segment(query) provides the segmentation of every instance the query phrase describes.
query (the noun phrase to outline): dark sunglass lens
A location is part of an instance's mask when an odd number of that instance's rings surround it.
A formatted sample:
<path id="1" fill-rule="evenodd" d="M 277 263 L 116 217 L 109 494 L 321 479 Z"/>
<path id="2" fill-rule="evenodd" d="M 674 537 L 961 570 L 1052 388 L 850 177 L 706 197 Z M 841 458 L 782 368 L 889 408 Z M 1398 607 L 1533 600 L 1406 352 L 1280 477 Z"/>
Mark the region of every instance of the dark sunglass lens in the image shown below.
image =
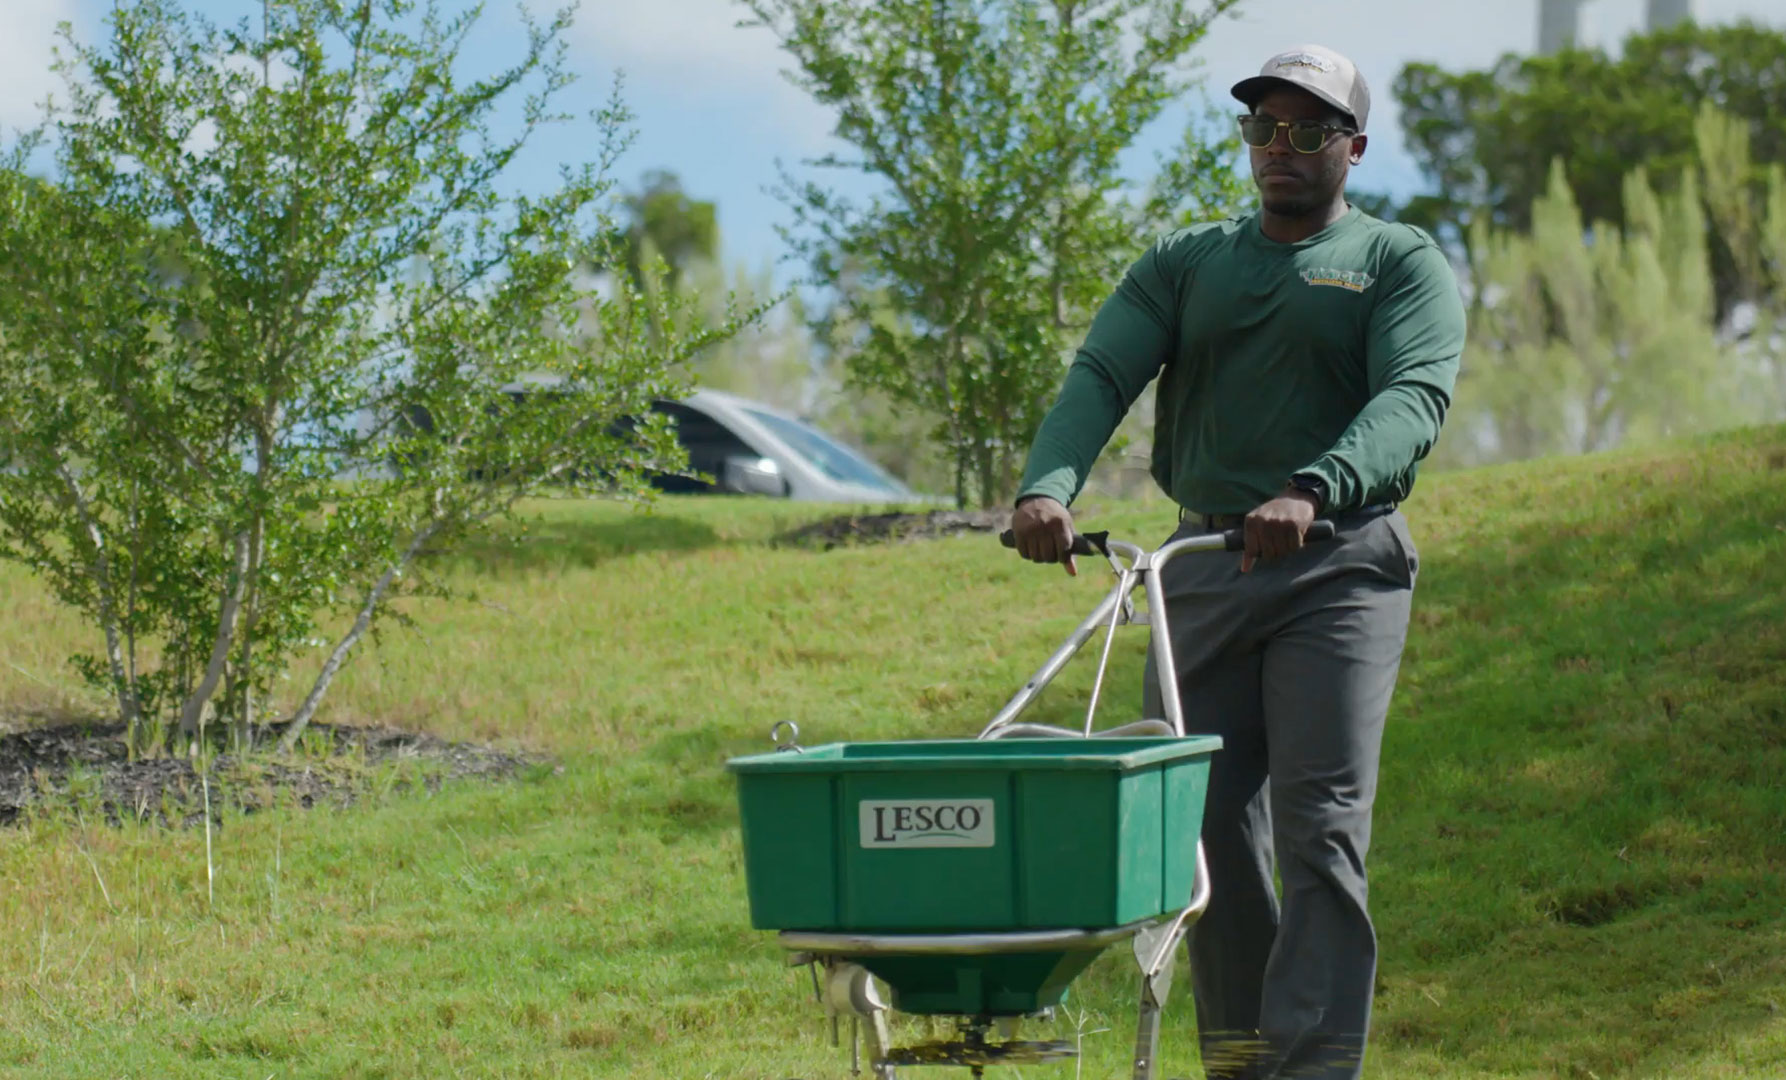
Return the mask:
<path id="1" fill-rule="evenodd" d="M 1255 147 L 1263 147 L 1269 145 L 1275 136 L 1276 122 L 1266 117 L 1245 116 L 1240 118 L 1240 127 L 1243 139 L 1248 144 Z"/>
<path id="2" fill-rule="evenodd" d="M 1326 127 L 1322 124 L 1310 122 L 1300 122 L 1289 125 L 1289 136 L 1292 147 L 1302 153 L 1314 153 L 1320 150 L 1326 142 L 1328 134 Z"/>

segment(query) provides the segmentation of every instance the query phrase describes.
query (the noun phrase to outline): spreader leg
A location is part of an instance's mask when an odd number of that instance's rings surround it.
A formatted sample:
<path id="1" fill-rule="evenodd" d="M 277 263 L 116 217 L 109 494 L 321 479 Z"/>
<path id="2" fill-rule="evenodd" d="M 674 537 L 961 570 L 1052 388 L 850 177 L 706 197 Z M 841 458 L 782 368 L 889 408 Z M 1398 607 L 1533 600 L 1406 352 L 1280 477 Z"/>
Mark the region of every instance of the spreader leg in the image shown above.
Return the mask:
<path id="1" fill-rule="evenodd" d="M 1150 980 L 1143 976 L 1141 983 L 1140 1002 L 1137 1025 L 1133 1076 L 1134 1080 L 1155 1080 L 1160 1037 L 1160 1024 L 1161 1004 L 1155 1000 Z"/>

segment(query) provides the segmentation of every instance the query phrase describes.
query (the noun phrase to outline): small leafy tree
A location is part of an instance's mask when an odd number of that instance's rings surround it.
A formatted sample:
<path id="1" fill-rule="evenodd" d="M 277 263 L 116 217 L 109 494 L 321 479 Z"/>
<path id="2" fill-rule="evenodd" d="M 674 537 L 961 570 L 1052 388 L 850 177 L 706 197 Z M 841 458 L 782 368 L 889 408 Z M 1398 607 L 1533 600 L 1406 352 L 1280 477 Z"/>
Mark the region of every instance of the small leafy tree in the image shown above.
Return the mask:
<path id="1" fill-rule="evenodd" d="M 1694 179 L 1677 195 L 1658 199 L 1641 168 L 1626 179 L 1624 226 L 1584 223 L 1559 161 L 1548 194 L 1533 205 L 1530 233 L 1491 233 L 1481 224 L 1471 251 L 1479 253 L 1472 275 L 1481 291 L 1466 365 L 1472 372 L 1459 399 L 1480 395 L 1472 405 L 1493 418 L 1495 455 L 1509 459 L 1558 452 L 1592 452 L 1624 443 L 1712 428 L 1734 417 L 1738 386 L 1715 333 L 1704 220 Z"/>
<path id="2" fill-rule="evenodd" d="M 209 717 L 229 718 L 240 741 L 250 741 L 278 682 L 320 647 L 320 664 L 284 730 L 287 748 L 300 736 L 345 660 L 401 596 L 430 588 L 421 562 L 548 490 L 646 491 L 639 471 L 676 461 L 675 440 L 647 415 L 651 399 L 679 391 L 684 360 L 755 315 L 731 312 L 716 326 L 691 325 L 674 290 L 637 289 L 622 269 L 608 172 L 630 135 L 618 94 L 590 117 L 598 153 L 542 195 L 503 197 L 496 183 L 518 151 L 542 125 L 571 119 L 553 110 L 569 84 L 561 42 L 569 16 L 529 25 L 527 50 L 511 68 L 467 80 L 461 54 L 477 13 L 444 17 L 431 0 L 265 0 L 260 19 L 222 28 L 182 12 L 175 0 L 125 0 L 114 7 L 104 46 L 67 42 L 67 100 L 38 135 L 12 148 L 0 182 L 0 554 L 26 561 L 100 629 L 104 654 L 80 662 L 112 695 L 141 748 L 167 727 L 196 738 Z M 524 97 L 519 128 L 500 138 L 488 124 L 497 107 Z M 41 144 L 56 163 L 48 181 L 27 178 L 24 167 Z"/>
<path id="3" fill-rule="evenodd" d="M 827 321 L 858 331 L 845 347 L 852 378 L 929 417 L 952 459 L 957 502 L 992 504 L 1008 496 L 1024 454 L 1060 378 L 1071 346 L 1123 269 L 1153 234 L 1183 218 L 1225 215 L 1242 194 L 1233 163 L 1237 140 L 1209 144 L 1191 131 L 1143 193 L 1123 181 L 1123 156 L 1145 126 L 1195 85 L 1185 60 L 1212 20 L 1238 0 L 742 0 L 760 25 L 769 26 L 798 65 L 797 83 L 837 114 L 835 132 L 858 156 L 821 158 L 816 167 L 859 170 L 884 184 L 882 192 L 857 206 L 816 182 L 789 179 L 785 194 L 797 217 L 789 239 L 811 261 L 813 282 L 836 299 Z"/>

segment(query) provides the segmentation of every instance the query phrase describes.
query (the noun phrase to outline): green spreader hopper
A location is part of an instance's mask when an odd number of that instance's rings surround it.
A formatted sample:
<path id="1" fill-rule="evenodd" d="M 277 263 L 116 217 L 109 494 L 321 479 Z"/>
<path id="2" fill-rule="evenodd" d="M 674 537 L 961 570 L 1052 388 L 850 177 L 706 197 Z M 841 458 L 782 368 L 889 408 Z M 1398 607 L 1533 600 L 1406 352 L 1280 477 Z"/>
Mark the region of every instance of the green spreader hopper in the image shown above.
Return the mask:
<path id="1" fill-rule="evenodd" d="M 1019 1019 L 1048 1016 L 1080 973 L 1113 943 L 1129 942 L 1142 973 L 1134 1078 L 1155 1078 L 1159 1015 L 1168 994 L 1177 946 L 1210 897 L 1199 840 L 1211 758 L 1222 746 L 1216 737 L 1188 737 L 1177 693 L 1163 694 L 1165 716 L 1095 732 L 1094 718 L 1115 631 L 1123 625 L 1147 624 L 1160 686 L 1177 689 L 1159 569 L 1178 553 L 1239 550 L 1237 532 L 1185 538 L 1152 552 L 1099 537 L 1079 537 L 1077 554 L 1104 554 L 1118 575 L 1116 585 L 975 739 L 840 743 L 801 748 L 791 724 L 777 725 L 776 750 L 729 760 L 737 785 L 751 923 L 775 932 L 795 963 L 811 965 L 815 992 L 834 1022 L 847 1016 L 868 1046 L 871 1075 L 888 1080 L 906 1065 L 957 1065 L 981 1074 L 992 1064 L 1023 1065 L 1072 1055 L 1065 1041 L 1021 1042 L 1009 1037 Z M 1076 653 L 1102 630 L 1105 644 L 1081 731 L 1016 719 Z M 957 1017 L 960 1040 L 893 1047 L 887 1015 L 893 1011 Z M 1138 616 L 1130 593 L 1145 588 L 1148 609 Z M 1308 538 L 1332 536 L 1331 524 L 1317 523 Z"/>
<path id="2" fill-rule="evenodd" d="M 1190 904 L 1196 880 L 1196 850 L 1210 758 L 1219 739 L 1154 737 L 856 743 L 734 758 L 752 924 L 810 949 L 861 948 L 860 963 L 889 986 L 894 1008 L 910 1013 L 997 1017 L 1027 1015 L 1059 1003 L 1069 982 L 1129 927 L 1180 912 Z M 972 952 L 949 951 L 951 937 Z"/>

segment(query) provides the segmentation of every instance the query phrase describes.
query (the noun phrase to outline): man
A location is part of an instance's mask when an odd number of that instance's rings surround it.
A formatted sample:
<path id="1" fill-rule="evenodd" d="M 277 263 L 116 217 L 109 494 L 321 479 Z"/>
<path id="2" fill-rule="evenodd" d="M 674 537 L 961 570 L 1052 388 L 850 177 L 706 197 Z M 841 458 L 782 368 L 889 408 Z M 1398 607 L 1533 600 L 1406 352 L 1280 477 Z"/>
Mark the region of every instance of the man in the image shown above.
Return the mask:
<path id="1" fill-rule="evenodd" d="M 1367 912 L 1365 868 L 1381 734 L 1405 638 L 1418 557 L 1397 509 L 1441 430 L 1464 340 L 1464 311 L 1450 264 L 1425 232 L 1372 219 L 1346 203 L 1344 182 L 1367 148 L 1368 88 L 1351 61 L 1312 44 L 1280 53 L 1232 91 L 1251 111 L 1239 119 L 1260 196 L 1259 211 L 1237 220 L 1194 226 L 1162 238 L 1134 266 L 1098 314 L 1031 449 L 1012 525 L 1023 557 L 1072 569 L 1070 505 L 1108 437 L 1149 380 L 1159 375 L 1152 475 L 1181 507 L 1178 536 L 1242 527 L 1246 543 L 1241 555 L 1186 555 L 1169 564 L 1164 578 L 1180 694 L 1191 733 L 1221 735 L 1225 748 L 1214 757 L 1203 831 L 1214 895 L 1191 940 L 1193 982 L 1205 1067 L 1210 1077 L 1355 1078 L 1360 1074 L 1376 966 L 1376 936 Z M 1336 522 L 1336 539 L 1304 547 L 1304 533 L 1318 514 Z M 1145 695 L 1146 716 L 1164 716 L 1150 656 Z M 1281 907 L 1273 882 L 1274 863 L 1283 880 Z"/>

